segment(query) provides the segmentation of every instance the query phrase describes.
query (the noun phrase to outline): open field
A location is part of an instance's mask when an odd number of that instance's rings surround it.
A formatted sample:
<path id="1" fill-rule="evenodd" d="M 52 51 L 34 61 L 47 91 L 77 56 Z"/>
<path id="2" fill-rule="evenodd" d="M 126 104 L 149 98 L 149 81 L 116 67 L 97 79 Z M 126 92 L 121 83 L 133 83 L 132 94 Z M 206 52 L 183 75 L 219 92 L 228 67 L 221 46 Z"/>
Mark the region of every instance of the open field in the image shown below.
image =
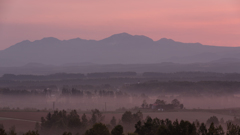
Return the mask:
<path id="1" fill-rule="evenodd" d="M 40 121 L 41 117 L 45 117 L 46 116 L 48 112 L 19 112 L 15 111 L 17 112 L 0 112 L 0 118 L 3 117 L 11 118 L 16 119 L 20 119 L 34 121 Z"/>
<path id="2" fill-rule="evenodd" d="M 48 112 L 0 112 L 0 124 L 4 124 L 5 129 L 9 129 L 12 126 L 16 126 L 16 130 L 19 132 L 23 131 L 23 132 L 34 129 L 36 122 L 34 121 L 40 121 L 41 117 L 45 117 L 46 116 Z M 212 116 L 217 116 L 219 120 L 220 119 L 222 118 L 226 121 L 228 120 L 232 120 L 234 116 L 218 114 L 214 113 L 206 112 L 145 112 L 147 113 L 143 113 L 144 118 L 148 117 L 146 116 L 150 116 L 153 118 L 158 117 L 156 118 L 164 119 L 169 118 L 167 119 L 173 120 L 177 119 L 179 120 L 184 119 L 182 120 L 194 121 L 197 119 L 201 122 L 206 122 L 206 120 Z M 108 112 L 103 114 L 105 117 L 104 123 L 109 124 L 109 123 L 113 116 L 115 116 L 117 120 L 120 120 L 123 113 L 115 112 Z M 91 116 L 89 112 L 86 116 L 90 119 Z M 79 113 L 80 117 L 83 113 Z"/>
<path id="3" fill-rule="evenodd" d="M 24 131 L 25 132 L 29 130 L 33 130 L 35 127 L 36 121 L 38 121 L 40 122 L 42 116 L 46 116 L 47 114 L 47 112 L 0 112 L 0 124 L 3 124 L 6 130 L 7 128 L 7 131 L 10 127 L 15 126 L 17 131 L 20 132 Z"/>

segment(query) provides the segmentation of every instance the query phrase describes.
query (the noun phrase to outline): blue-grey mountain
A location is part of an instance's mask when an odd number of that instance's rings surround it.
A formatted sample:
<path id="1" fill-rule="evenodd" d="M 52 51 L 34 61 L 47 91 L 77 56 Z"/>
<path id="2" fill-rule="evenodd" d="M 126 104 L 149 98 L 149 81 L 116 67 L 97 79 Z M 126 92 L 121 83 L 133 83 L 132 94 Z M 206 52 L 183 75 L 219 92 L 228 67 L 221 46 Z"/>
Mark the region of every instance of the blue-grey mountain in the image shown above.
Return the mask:
<path id="1" fill-rule="evenodd" d="M 16 44 L 4 50 L 0 51 L 0 67 L 10 67 L 21 66 L 25 65 L 29 63 L 40 63 L 46 65 L 61 65 L 69 63 L 71 64 L 82 63 L 111 64 L 148 64 L 165 62 L 186 63 L 207 62 L 212 61 L 216 61 L 220 59 L 231 59 L 238 60 L 240 57 L 240 47 L 222 47 L 203 45 L 199 43 L 183 43 L 174 41 L 174 40 L 163 38 L 157 41 L 154 41 L 146 36 L 132 35 L 125 33 L 119 33 L 121 34 L 116 34 L 102 40 L 86 40 L 78 38 L 74 39 L 66 40 L 62 40 L 62 41 L 52 37 L 45 38 L 31 42 L 27 40 Z"/>

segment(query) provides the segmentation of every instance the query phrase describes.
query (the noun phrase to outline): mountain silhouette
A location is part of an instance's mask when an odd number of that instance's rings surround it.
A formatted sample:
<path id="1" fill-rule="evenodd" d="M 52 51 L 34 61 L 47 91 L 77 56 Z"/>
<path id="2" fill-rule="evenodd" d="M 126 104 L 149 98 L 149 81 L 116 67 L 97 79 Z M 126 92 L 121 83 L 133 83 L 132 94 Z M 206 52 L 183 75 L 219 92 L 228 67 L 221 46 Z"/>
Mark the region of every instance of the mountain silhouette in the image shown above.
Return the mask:
<path id="1" fill-rule="evenodd" d="M 157 41 L 153 41 L 151 38 L 141 35 L 131 35 L 127 33 L 119 33 L 121 34 L 116 34 L 101 40 L 87 40 L 79 38 L 72 39 L 68 40 L 60 40 L 56 38 L 52 37 L 48 37 L 38 40 L 32 42 L 28 40 L 23 41 L 16 44 L 4 50 L 0 50 L 0 67 L 8 67 L 21 66 L 25 65 L 29 63 L 40 63 L 46 65 L 63 65 L 67 63 L 84 63 L 107 64 L 146 64 L 166 62 L 185 63 L 207 62 L 224 59 L 225 58 L 240 59 L 240 47 L 221 47 L 215 46 L 203 45 L 199 43 L 187 43 L 177 42 L 171 39 L 163 38 Z"/>

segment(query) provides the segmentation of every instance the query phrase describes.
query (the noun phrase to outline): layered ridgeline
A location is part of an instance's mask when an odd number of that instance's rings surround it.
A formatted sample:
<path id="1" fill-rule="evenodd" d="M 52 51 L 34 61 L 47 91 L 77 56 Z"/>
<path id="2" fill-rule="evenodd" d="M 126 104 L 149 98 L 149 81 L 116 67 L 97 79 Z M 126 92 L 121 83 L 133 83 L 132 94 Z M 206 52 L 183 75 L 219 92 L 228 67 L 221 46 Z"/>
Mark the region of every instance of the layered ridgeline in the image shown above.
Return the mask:
<path id="1" fill-rule="evenodd" d="M 66 40 L 59 40 L 55 38 L 51 37 L 45 38 L 38 40 L 32 42 L 27 40 L 16 44 L 4 50 L 0 50 L 0 67 L 10 67 L 21 66 L 25 65 L 29 63 L 38 63 L 50 65 L 62 65 L 68 63 L 82 63 L 89 64 L 87 63 L 106 64 L 145 64 L 167 62 L 185 63 L 206 62 L 213 61 L 221 59 L 228 59 L 236 61 L 240 61 L 238 58 L 240 58 L 240 47 L 223 47 L 211 46 L 203 45 L 199 43 L 183 43 L 174 41 L 174 40 L 163 38 L 157 41 L 153 41 L 153 40 L 145 36 L 135 35 L 135 36 L 125 33 L 116 34 L 102 40 L 97 41 L 95 40 L 87 40 L 78 38 L 74 39 Z"/>

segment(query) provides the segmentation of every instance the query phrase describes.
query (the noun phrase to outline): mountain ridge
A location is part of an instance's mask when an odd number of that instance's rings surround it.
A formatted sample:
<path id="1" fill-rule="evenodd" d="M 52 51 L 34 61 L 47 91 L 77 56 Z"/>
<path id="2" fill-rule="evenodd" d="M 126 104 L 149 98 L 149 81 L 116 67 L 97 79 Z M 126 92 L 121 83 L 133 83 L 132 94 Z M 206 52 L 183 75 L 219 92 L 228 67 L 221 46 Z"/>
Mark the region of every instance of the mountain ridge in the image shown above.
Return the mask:
<path id="1" fill-rule="evenodd" d="M 42 39 L 38 40 L 31 41 L 29 40 L 24 40 L 15 44 L 11 46 L 10 47 L 23 43 L 30 43 L 42 41 L 68 41 L 66 42 L 74 40 L 87 41 L 104 41 L 110 38 L 114 38 L 120 36 L 125 36 L 126 38 L 126 35 L 129 35 L 129 37 L 142 37 L 147 38 L 152 41 L 155 42 L 164 42 L 169 41 L 173 43 L 183 43 L 183 42 L 172 40 L 174 39 L 170 39 L 163 37 L 165 38 L 160 38 L 160 39 L 155 41 L 152 39 L 146 36 L 142 35 L 132 35 L 125 32 L 117 34 L 114 34 L 106 38 L 98 40 L 90 40 L 79 38 L 79 37 L 66 40 L 61 40 L 57 38 L 53 37 L 43 37 Z M 197 43 L 192 42 L 194 43 L 186 43 L 189 44 L 197 44 L 201 45 L 203 44 L 196 42 Z M 0 51 L 2 51 L 8 49 L 9 47 L 8 48 L 1 50 Z M 206 46 L 214 46 L 212 45 L 203 45 Z M 222 46 L 218 46 L 216 47 L 220 47 Z"/>
<path id="2" fill-rule="evenodd" d="M 240 57 L 240 47 L 222 47 L 206 45 L 203 45 L 199 43 L 184 43 L 165 38 L 155 41 L 148 37 L 143 35 L 131 35 L 127 33 L 119 33 L 100 40 L 89 40 L 78 38 L 71 39 L 67 40 L 60 40 L 56 38 L 52 37 L 46 37 L 39 40 L 31 41 L 25 40 L 14 45 L 6 49 L 0 51 L 0 67 L 15 66 L 22 66 L 28 63 L 40 63 L 48 65 L 62 65 L 68 63 L 81 63 L 85 62 L 101 64 L 113 64 L 117 63 L 124 64 L 134 64 L 138 63 L 145 64 L 154 63 L 169 62 L 184 63 L 203 62 L 207 62 L 229 57 L 239 59 Z"/>

